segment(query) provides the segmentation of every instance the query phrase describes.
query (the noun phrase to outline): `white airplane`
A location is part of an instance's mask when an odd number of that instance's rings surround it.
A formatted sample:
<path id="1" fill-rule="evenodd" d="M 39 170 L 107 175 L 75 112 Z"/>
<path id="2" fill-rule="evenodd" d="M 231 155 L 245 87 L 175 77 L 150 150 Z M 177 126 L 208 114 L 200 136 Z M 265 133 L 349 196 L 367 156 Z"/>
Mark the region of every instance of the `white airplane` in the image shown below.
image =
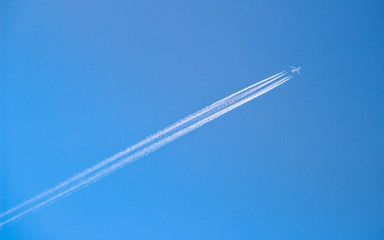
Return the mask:
<path id="1" fill-rule="evenodd" d="M 301 67 L 296 67 L 290 66 L 291 70 L 292 68 L 291 72 L 293 73 L 297 72 L 300 76 L 300 71 Z"/>

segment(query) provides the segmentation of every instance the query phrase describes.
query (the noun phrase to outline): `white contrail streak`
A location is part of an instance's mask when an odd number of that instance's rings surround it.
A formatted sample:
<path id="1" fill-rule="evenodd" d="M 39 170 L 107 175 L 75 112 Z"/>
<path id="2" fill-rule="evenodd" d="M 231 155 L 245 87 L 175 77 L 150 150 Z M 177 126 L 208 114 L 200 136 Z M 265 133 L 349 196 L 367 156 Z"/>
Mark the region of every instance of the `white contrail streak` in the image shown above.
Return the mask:
<path id="1" fill-rule="evenodd" d="M 164 136 L 173 130 L 194 119 L 203 115 L 216 107 L 220 106 L 224 106 L 227 104 L 237 100 L 254 91 L 287 74 L 287 71 L 283 71 L 275 75 L 252 85 L 217 102 L 203 109 L 196 112 L 164 129 L 155 134 L 148 137 L 136 144 L 95 165 L 79 173 L 65 181 L 54 187 L 21 204 L 1 214 L 0 213 L 0 218 L 13 212 L 24 206 L 40 199 L 56 191 L 61 189 L 66 186 L 100 169 L 113 162 L 117 159 L 132 152 L 156 139 Z"/>
<path id="2" fill-rule="evenodd" d="M 44 197 L 58 191 L 76 181 L 112 163 L 121 157 L 126 155 L 142 147 L 158 138 L 162 137 L 186 123 L 196 118 L 201 116 L 206 113 L 219 106 L 224 106 L 237 100 L 260 88 L 281 77 L 287 74 L 287 71 L 285 70 L 266 79 L 252 85 L 229 96 L 221 100 L 216 102 L 209 106 L 192 114 L 170 126 L 160 131 L 155 134 L 148 137 L 136 144 L 108 158 L 92 167 L 89 168 L 77 174 L 65 181 L 52 188 L 9 210 L 1 214 L 0 215 L 0 219 L 4 216 L 8 215 L 17 210 L 27 205 L 39 200 Z"/>
<path id="3" fill-rule="evenodd" d="M 0 227 L 8 223 L 18 219 L 26 214 L 52 202 L 58 199 L 66 196 L 88 185 L 134 161 L 145 156 L 167 144 L 207 123 L 224 114 L 265 93 L 287 81 L 293 76 L 284 77 L 288 74 L 286 70 L 271 77 L 252 85 L 213 104 L 183 119 L 136 144 L 119 153 L 72 177 L 66 181 L 11 209 L 0 215 L 0 219 L 9 215 L 22 208 L 26 208 L 25 210 L 0 222 Z M 133 152 L 141 148 L 141 151 Z M 269 84 L 275 81 L 273 84 Z"/>

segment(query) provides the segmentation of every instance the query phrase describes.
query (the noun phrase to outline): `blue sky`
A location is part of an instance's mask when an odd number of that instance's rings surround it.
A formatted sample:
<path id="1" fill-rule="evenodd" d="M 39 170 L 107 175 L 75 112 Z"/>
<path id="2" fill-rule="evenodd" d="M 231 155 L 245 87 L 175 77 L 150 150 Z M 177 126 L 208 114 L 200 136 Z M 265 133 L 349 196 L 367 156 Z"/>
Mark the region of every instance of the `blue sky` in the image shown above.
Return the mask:
<path id="1" fill-rule="evenodd" d="M 384 239 L 384 103 L 383 99 L 384 55 L 384 3 L 378 1 L 118 1 L 1 1 L 1 81 L 0 85 L 1 129 L 1 212 L 26 200 L 189 114 L 209 104 L 292 65 L 303 66 L 302 74 L 276 89 L 96 183 L 1 230 L 0 239 L 309 239 Z"/>

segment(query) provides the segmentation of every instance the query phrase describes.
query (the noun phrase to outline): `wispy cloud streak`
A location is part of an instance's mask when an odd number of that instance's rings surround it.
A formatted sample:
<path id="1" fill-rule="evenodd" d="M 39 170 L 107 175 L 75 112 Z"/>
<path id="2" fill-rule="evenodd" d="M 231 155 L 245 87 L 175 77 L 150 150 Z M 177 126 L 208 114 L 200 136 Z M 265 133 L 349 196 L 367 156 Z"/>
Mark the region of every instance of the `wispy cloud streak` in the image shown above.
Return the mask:
<path id="1" fill-rule="evenodd" d="M 0 215 L 0 227 L 15 220 L 19 219 L 26 214 L 38 209 L 70 194 L 106 176 L 128 164 L 143 157 L 182 136 L 196 129 L 222 115 L 244 104 L 282 84 L 292 78 L 292 75 L 288 75 L 288 71 L 284 71 L 250 86 L 192 114 L 185 118 L 130 147 L 99 163 L 77 174 L 56 186 L 17 206 L 5 212 Z"/>

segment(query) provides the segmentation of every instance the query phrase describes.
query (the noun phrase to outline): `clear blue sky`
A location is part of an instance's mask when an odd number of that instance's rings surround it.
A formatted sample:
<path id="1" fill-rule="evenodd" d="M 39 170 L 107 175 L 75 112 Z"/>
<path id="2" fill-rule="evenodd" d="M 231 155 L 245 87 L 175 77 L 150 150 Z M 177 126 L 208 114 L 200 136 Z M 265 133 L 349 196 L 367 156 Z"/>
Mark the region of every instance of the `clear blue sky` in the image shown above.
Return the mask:
<path id="1" fill-rule="evenodd" d="M 303 66 L 302 74 L 278 88 L 96 183 L 3 229 L 0 233 L 0 239 L 305 239 L 384 239 L 384 2 L 368 0 L 330 1 L 59 1 L 5 1 L 1 2 L 1 149 L 1 211 L 10 208 L 187 115 L 215 101 L 292 65 Z"/>

